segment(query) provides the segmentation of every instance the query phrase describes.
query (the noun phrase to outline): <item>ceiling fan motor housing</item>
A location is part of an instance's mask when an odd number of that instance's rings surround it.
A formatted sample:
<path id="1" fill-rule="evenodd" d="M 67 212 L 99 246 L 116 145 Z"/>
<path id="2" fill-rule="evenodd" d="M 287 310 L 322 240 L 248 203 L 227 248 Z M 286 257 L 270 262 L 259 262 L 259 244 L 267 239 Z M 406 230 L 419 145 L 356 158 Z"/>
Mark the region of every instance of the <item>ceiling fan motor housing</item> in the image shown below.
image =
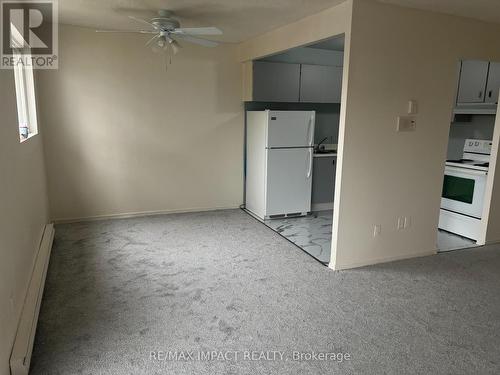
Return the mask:
<path id="1" fill-rule="evenodd" d="M 180 27 L 180 25 L 179 21 L 174 18 L 174 16 L 173 12 L 166 10 L 160 10 L 159 12 L 158 10 L 159 17 L 151 19 L 151 23 L 160 29 L 163 30 L 171 31 L 175 29 Z"/>
<path id="2" fill-rule="evenodd" d="M 171 31 L 175 29 L 180 27 L 180 23 L 176 20 L 171 18 L 155 18 L 151 20 L 151 23 L 157 27 L 162 30 L 166 30 Z"/>

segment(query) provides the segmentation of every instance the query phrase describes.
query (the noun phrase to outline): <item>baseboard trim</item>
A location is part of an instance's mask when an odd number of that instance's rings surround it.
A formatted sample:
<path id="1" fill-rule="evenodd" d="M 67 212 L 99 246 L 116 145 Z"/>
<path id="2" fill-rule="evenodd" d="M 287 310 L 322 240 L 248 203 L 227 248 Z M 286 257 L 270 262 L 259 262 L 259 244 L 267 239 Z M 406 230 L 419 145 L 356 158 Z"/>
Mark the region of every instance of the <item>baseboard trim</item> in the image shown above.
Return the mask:
<path id="1" fill-rule="evenodd" d="M 485 246 L 496 245 L 500 244 L 500 240 L 494 240 L 492 241 L 486 241 L 485 244 L 479 245 L 480 246 Z"/>
<path id="2" fill-rule="evenodd" d="M 386 263 L 396 261 L 408 259 L 419 257 L 428 256 L 437 254 L 438 253 L 434 250 L 430 251 L 427 251 L 410 254 L 387 257 L 377 258 L 365 261 L 342 264 L 334 264 L 330 263 L 328 267 L 336 271 L 338 270 L 342 270 L 356 268 L 373 265 L 382 263 Z"/>
<path id="3" fill-rule="evenodd" d="M 96 221 L 114 219 L 126 219 L 131 218 L 153 216 L 183 213 L 205 212 L 212 211 L 224 210 L 233 209 L 238 209 L 239 205 L 237 206 L 206 207 L 200 208 L 195 208 L 172 210 L 145 211 L 125 213 L 115 214 L 99 215 L 82 217 L 68 218 L 59 218 L 53 220 L 55 224 L 75 223 L 80 222 Z"/>
<path id="4" fill-rule="evenodd" d="M 53 224 L 47 224 L 45 228 L 35 260 L 17 329 L 13 347 L 10 359 L 10 367 L 11 375 L 28 375 L 30 364 L 39 313 L 45 282 L 55 230 Z"/>
<path id="5" fill-rule="evenodd" d="M 318 211 L 333 210 L 334 202 L 329 202 L 325 203 L 313 203 L 311 206 L 311 210 L 314 211 Z"/>

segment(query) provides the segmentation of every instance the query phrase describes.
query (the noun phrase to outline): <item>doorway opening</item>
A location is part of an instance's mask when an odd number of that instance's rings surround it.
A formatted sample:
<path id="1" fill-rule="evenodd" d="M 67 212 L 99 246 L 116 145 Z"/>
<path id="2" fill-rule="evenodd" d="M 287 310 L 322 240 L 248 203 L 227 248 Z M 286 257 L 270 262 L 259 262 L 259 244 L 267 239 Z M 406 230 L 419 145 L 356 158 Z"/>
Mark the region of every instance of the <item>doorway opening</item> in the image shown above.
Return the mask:
<path id="1" fill-rule="evenodd" d="M 450 128 L 448 146 L 443 183 L 437 241 L 438 252 L 442 252 L 467 248 L 484 245 L 487 221 L 485 213 L 489 207 L 490 203 L 486 198 L 487 185 L 493 177 L 489 174 L 491 153 L 500 85 L 500 64 L 494 62 L 474 60 L 464 60 L 459 63 L 459 73 L 455 106 L 453 113 L 453 118 Z"/>
<path id="2" fill-rule="evenodd" d="M 309 45 L 295 48 L 253 61 L 253 100 L 245 103 L 246 116 L 245 165 L 245 209 L 264 224 L 296 245 L 323 264 L 328 265 L 331 257 L 331 248 L 338 135 L 339 131 L 345 36 L 341 35 Z"/>

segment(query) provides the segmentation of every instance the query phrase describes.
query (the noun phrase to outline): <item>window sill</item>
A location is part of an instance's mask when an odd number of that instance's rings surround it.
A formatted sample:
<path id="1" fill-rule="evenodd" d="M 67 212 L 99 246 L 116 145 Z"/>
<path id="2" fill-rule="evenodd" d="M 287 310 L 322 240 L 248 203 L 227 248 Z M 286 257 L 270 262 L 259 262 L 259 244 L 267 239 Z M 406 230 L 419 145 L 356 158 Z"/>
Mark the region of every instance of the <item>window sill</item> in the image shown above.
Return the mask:
<path id="1" fill-rule="evenodd" d="M 39 133 L 29 133 L 27 138 L 22 138 L 20 139 L 20 143 L 23 143 L 27 141 L 38 134 Z"/>

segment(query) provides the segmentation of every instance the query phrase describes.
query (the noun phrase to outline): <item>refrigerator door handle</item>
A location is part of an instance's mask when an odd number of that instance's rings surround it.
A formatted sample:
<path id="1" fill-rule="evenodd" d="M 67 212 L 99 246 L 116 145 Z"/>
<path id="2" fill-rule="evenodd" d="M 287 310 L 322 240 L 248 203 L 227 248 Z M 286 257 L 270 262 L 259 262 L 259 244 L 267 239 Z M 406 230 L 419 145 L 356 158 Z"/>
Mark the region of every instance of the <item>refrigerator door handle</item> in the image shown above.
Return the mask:
<path id="1" fill-rule="evenodd" d="M 309 158 L 308 164 L 308 168 L 306 176 L 307 179 L 311 178 L 313 162 L 313 148 L 309 148 L 308 158 Z"/>
<path id="2" fill-rule="evenodd" d="M 313 113 L 310 117 L 308 127 L 308 128 L 309 146 L 313 146 L 314 138 L 313 140 L 314 126 L 313 128 L 314 120 L 314 115 Z"/>

